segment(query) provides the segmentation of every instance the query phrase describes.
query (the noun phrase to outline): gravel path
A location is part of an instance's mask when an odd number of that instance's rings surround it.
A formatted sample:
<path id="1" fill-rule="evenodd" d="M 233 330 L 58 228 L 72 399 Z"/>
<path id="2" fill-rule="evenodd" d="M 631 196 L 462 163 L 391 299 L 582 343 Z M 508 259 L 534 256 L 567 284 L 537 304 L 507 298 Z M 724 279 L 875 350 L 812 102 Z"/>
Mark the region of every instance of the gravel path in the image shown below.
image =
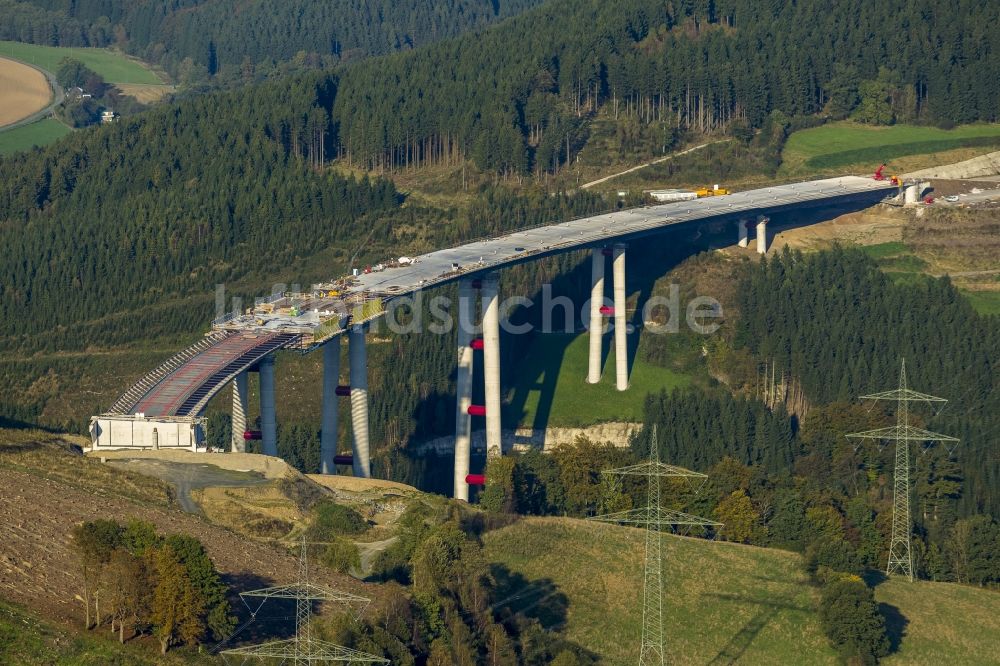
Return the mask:
<path id="1" fill-rule="evenodd" d="M 722 143 L 731 139 L 725 139 L 717 141 L 704 143 L 682 151 L 644 163 L 628 169 L 587 183 L 581 186 L 581 189 L 586 189 L 623 175 L 643 169 L 649 166 L 668 161 L 675 158 L 704 148 L 717 143 Z"/>
<path id="2" fill-rule="evenodd" d="M 176 488 L 178 502 L 185 511 L 196 514 L 202 513 L 201 509 L 191 496 L 191 490 L 209 487 L 243 487 L 265 485 L 270 482 L 263 475 L 253 472 L 242 472 L 224 469 L 207 463 L 183 463 L 151 459 L 122 458 L 109 460 L 108 464 L 134 472 L 155 477 L 172 484 Z"/>

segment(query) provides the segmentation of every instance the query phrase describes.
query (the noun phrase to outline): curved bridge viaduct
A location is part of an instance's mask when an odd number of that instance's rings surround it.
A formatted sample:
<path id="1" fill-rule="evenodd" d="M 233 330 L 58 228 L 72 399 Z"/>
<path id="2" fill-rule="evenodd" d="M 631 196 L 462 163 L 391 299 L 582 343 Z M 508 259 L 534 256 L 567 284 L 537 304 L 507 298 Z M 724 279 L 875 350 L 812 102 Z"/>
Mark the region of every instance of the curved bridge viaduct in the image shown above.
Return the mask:
<path id="1" fill-rule="evenodd" d="M 831 205 L 860 209 L 899 195 L 898 185 L 869 178 L 845 176 L 619 211 L 524 230 L 425 254 L 377 271 L 314 286 L 310 293 L 278 295 L 214 321 L 211 333 L 140 378 L 106 413 L 91 418 L 92 450 L 176 448 L 204 450 L 204 410 L 211 398 L 228 385 L 233 387 L 233 450 L 243 450 L 246 439 L 261 439 L 263 453 L 277 456 L 274 377 L 274 354 L 287 348 L 307 352 L 322 348 L 324 360 L 321 454 L 322 473 L 335 473 L 336 464 L 351 464 L 355 476 L 370 476 L 365 326 L 385 313 L 386 304 L 423 289 L 459 282 L 455 467 L 455 496 L 467 500 L 469 484 L 482 483 L 482 476 L 469 474 L 472 416 L 486 417 L 487 456 L 501 452 L 500 325 L 497 271 L 501 269 L 567 251 L 593 249 L 589 383 L 600 381 L 603 317 L 614 317 L 616 384 L 620 391 L 628 388 L 625 273 L 626 243 L 682 225 L 732 223 L 741 246 L 748 247 L 751 228 L 755 230 L 757 251 L 766 252 L 768 214 Z M 353 437 L 352 456 L 336 456 L 338 398 L 350 398 Z M 248 372 L 259 372 L 261 432 L 246 430 Z M 484 351 L 485 405 L 471 405 L 474 352 Z M 340 385 L 340 337 L 348 337 L 350 385 Z M 604 305 L 606 258 L 612 258 L 613 307 Z M 476 300 L 482 303 L 482 337 L 475 337 Z"/>

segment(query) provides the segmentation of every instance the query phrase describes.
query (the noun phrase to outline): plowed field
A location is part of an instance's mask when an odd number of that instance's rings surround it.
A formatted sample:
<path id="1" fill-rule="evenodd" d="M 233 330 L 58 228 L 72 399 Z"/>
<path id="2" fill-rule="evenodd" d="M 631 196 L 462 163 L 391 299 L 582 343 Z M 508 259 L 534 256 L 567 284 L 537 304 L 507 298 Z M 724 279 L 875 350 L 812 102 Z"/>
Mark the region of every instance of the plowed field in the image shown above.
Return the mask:
<path id="1" fill-rule="evenodd" d="M 0 58 L 0 127 L 16 122 L 46 107 L 51 99 L 51 91 L 44 74 L 28 66 L 15 61 Z"/>

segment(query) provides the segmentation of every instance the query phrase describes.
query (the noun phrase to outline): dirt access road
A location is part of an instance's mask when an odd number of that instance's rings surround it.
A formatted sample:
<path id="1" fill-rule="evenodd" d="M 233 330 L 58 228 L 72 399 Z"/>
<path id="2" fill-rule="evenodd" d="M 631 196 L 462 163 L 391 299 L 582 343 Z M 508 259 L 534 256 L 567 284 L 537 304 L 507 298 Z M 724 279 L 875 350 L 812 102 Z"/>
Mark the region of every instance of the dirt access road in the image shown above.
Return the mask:
<path id="1" fill-rule="evenodd" d="M 258 472 L 243 472 L 225 469 L 206 463 L 177 462 L 164 460 L 131 458 L 109 459 L 108 464 L 134 472 L 158 478 L 175 486 L 178 502 L 184 510 L 190 513 L 201 513 L 201 509 L 191 496 L 191 490 L 209 487 L 243 487 L 265 485 L 271 481 Z"/>
<path id="2" fill-rule="evenodd" d="M 50 87 L 50 79 L 48 74 L 30 65 L 6 58 L 0 58 L 0 123 L 0 128 L 5 129 L 36 120 L 49 112 L 51 108 L 60 102 L 62 97 L 58 92 L 54 94 L 52 90 L 58 90 L 58 86 Z"/>

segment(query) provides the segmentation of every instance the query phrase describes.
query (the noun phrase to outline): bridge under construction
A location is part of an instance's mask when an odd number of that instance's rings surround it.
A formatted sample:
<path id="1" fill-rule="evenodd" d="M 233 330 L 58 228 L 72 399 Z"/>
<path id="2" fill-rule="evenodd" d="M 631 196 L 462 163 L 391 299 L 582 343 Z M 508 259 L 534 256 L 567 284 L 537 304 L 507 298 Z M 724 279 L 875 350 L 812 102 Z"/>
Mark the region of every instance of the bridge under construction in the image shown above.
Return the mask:
<path id="1" fill-rule="evenodd" d="M 246 439 L 260 439 L 263 454 L 277 455 L 274 355 L 280 350 L 323 351 L 324 367 L 320 471 L 333 474 L 338 463 L 351 465 L 355 476 L 370 477 L 366 334 L 367 325 L 382 316 L 392 300 L 453 282 L 459 282 L 456 401 L 455 496 L 467 500 L 469 485 L 483 480 L 469 471 L 472 416 L 486 416 L 487 455 L 498 455 L 501 449 L 500 340 L 498 270 L 568 251 L 592 250 L 592 277 L 589 382 L 599 382 L 604 317 L 613 318 L 616 385 L 620 391 L 628 388 L 625 261 L 628 242 L 681 226 L 731 224 L 742 248 L 755 241 L 757 252 L 767 252 L 769 214 L 833 205 L 860 209 L 902 194 L 897 183 L 854 176 L 844 176 L 618 211 L 527 229 L 410 258 L 402 257 L 363 273 L 316 285 L 308 292 L 279 294 L 256 303 L 254 307 L 218 318 L 206 336 L 145 375 L 104 413 L 91 418 L 92 449 L 204 449 L 205 423 L 202 415 L 209 401 L 228 385 L 233 389 L 233 450 L 243 450 Z M 336 456 L 338 401 L 349 398 L 353 438 L 351 456 Z M 260 431 L 247 429 L 248 372 L 260 373 Z M 483 351 L 485 405 L 471 405 L 474 349 Z M 349 384 L 340 384 L 340 337 L 348 337 Z M 611 259 L 613 304 L 605 305 L 605 269 Z M 481 301 L 481 325 L 476 326 L 477 301 Z"/>

